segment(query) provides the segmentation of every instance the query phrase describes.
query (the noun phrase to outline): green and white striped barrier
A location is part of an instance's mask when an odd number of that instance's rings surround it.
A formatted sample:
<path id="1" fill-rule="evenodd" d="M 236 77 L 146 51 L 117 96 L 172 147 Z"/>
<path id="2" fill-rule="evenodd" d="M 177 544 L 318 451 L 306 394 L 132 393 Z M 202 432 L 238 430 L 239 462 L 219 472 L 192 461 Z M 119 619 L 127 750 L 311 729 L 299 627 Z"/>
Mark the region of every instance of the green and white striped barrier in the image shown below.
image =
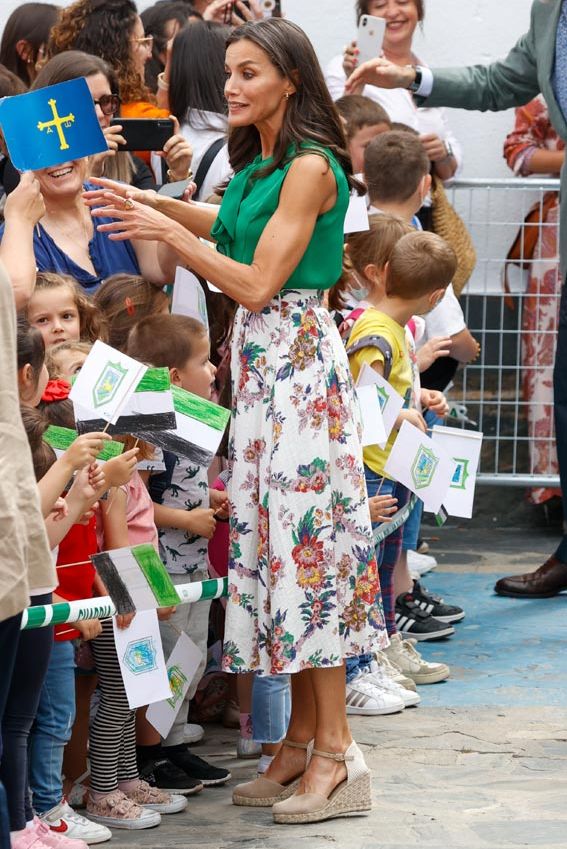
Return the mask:
<path id="1" fill-rule="evenodd" d="M 108 595 L 91 599 L 57 603 L 52 605 L 40 605 L 29 608 L 23 611 L 21 629 L 31 629 L 74 622 L 89 619 L 103 619 L 113 616 L 116 612 L 114 605 Z M 212 579 L 200 582 L 177 585 L 176 590 L 183 604 L 224 597 L 228 596 L 228 581 L 226 577 L 222 579 Z"/>

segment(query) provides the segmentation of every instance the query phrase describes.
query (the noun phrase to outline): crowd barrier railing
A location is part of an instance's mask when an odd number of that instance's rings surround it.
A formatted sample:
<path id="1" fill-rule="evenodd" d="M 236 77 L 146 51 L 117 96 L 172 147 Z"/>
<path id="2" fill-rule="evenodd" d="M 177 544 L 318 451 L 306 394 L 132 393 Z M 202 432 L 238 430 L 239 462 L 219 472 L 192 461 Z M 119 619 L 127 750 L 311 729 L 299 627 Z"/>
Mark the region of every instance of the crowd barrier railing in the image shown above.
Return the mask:
<path id="1" fill-rule="evenodd" d="M 508 178 L 455 180 L 448 190 L 449 198 L 469 229 L 477 252 L 477 266 L 460 299 L 469 329 L 482 345 L 479 360 L 460 369 L 448 394 L 454 417 L 466 427 L 477 428 L 484 433 L 479 479 L 482 483 L 534 487 L 555 487 L 559 484 L 553 423 L 552 382 L 561 289 L 558 267 L 558 203 L 559 179 Z M 524 220 L 534 206 L 537 218 L 545 217 L 540 226 L 534 253 L 530 255 L 530 234 Z M 520 263 L 507 263 L 506 257 L 522 227 Z"/>

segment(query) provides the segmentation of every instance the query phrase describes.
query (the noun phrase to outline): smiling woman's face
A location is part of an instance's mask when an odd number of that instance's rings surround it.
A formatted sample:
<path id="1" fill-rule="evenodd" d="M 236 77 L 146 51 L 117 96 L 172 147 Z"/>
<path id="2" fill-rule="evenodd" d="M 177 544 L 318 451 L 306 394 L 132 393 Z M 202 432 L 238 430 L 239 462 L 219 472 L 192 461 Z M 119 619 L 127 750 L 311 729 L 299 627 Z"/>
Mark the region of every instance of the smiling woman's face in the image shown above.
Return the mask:
<path id="1" fill-rule="evenodd" d="M 36 171 L 35 175 L 40 183 L 40 190 L 47 204 L 56 203 L 58 199 L 75 196 L 81 192 L 83 183 L 86 179 L 88 170 L 88 158 L 65 162 L 56 166 Z"/>
<path id="2" fill-rule="evenodd" d="M 384 48 L 400 46 L 411 43 L 416 28 L 419 21 L 419 11 L 415 0 L 369 0 L 367 8 L 367 14 L 386 19 L 386 30 L 384 40 Z"/>

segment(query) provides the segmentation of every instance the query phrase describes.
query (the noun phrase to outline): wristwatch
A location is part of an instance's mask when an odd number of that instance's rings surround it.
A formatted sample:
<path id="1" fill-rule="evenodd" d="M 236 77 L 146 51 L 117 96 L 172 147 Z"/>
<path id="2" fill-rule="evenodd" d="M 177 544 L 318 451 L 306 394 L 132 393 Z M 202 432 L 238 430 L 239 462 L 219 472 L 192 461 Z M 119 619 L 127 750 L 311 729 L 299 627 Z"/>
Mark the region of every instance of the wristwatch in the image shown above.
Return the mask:
<path id="1" fill-rule="evenodd" d="M 413 93 L 417 93 L 421 87 L 423 75 L 421 67 L 416 65 L 411 65 L 411 66 L 415 72 L 415 78 L 413 82 L 408 86 L 408 90 Z"/>

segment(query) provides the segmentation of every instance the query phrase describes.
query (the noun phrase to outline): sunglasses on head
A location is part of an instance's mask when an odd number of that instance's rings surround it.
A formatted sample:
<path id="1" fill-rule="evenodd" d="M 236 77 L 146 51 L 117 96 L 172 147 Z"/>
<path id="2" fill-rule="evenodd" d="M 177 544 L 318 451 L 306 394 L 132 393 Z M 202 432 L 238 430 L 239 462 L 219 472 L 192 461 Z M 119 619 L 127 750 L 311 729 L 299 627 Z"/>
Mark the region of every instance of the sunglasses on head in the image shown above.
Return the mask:
<path id="1" fill-rule="evenodd" d="M 121 102 L 120 96 L 116 94 L 102 95 L 99 99 L 93 101 L 95 105 L 99 105 L 102 112 L 105 116 L 115 115 L 119 110 Z"/>

